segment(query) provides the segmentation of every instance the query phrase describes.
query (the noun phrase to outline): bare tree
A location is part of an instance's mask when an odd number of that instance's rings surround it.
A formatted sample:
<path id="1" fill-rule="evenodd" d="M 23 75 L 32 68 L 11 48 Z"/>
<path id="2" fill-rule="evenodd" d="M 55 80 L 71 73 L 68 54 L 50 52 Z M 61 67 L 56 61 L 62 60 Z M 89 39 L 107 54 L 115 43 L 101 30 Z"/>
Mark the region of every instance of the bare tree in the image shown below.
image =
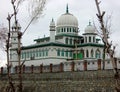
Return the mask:
<path id="1" fill-rule="evenodd" d="M 110 43 L 108 39 L 109 33 L 110 32 L 108 28 L 106 27 L 108 26 L 105 26 L 104 18 L 105 12 L 104 10 L 101 14 L 101 11 L 99 6 L 100 2 L 97 0 L 95 0 L 95 1 L 97 8 L 98 14 L 97 15 L 99 23 L 100 23 L 100 27 L 102 35 L 102 39 L 104 43 L 105 47 L 105 51 L 109 56 L 112 63 L 113 68 L 114 72 L 114 76 L 116 84 L 116 91 L 119 92 L 120 92 L 120 77 L 119 72 L 117 68 L 116 60 L 114 55 L 115 53 L 114 54 L 115 50 L 115 46 L 112 46 L 112 40 Z"/>
<path id="2" fill-rule="evenodd" d="M 7 37 L 8 30 L 7 27 L 3 26 L 5 25 L 0 25 L 0 45 L 1 49 L 5 49 L 5 45 Z"/>
<path id="3" fill-rule="evenodd" d="M 46 0 L 11 0 L 11 2 L 13 9 L 13 13 L 7 15 L 9 16 L 7 17 L 8 23 L 8 28 L 9 26 L 8 30 L 9 30 L 6 41 L 6 45 L 7 57 L 7 65 L 8 75 L 9 85 L 6 89 L 6 92 L 15 92 L 15 87 L 12 81 L 12 77 L 10 75 L 10 66 L 11 68 L 10 64 L 9 55 L 10 44 L 10 40 L 11 34 L 10 36 L 11 28 L 11 19 L 13 18 L 15 24 L 15 28 L 14 28 L 18 35 L 18 50 L 17 48 L 18 59 L 19 73 L 18 72 L 19 81 L 19 85 L 17 86 L 18 88 L 18 92 L 22 92 L 23 91 L 22 86 L 23 86 L 22 83 L 22 74 L 21 70 L 23 63 L 21 65 L 21 59 L 20 61 L 21 53 L 21 40 L 22 36 L 33 21 L 38 20 L 43 11 L 43 10 L 45 6 Z M 20 7 L 20 6 L 24 1 L 28 1 L 30 3 L 29 6 L 29 13 L 31 17 L 31 20 L 30 21 L 23 32 L 23 33 L 18 30 L 22 27 L 19 27 L 18 24 L 18 18 L 17 20 L 18 11 Z M 4 39 L 4 34 L 2 37 L 0 36 L 1 39 L 3 37 Z"/>

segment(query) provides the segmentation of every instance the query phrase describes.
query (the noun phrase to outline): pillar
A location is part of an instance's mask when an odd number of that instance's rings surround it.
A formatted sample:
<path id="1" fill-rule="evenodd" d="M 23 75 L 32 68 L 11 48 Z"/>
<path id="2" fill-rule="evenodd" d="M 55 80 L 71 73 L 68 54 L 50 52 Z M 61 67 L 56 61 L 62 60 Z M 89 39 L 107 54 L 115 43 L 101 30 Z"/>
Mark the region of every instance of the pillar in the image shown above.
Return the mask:
<path id="1" fill-rule="evenodd" d="M 44 72 L 43 71 L 43 64 L 41 64 L 40 67 L 40 73 Z"/>
<path id="2" fill-rule="evenodd" d="M 34 71 L 34 65 L 31 65 L 31 73 L 35 72 Z"/>
<path id="3" fill-rule="evenodd" d="M 73 62 L 71 62 L 71 71 L 75 71 L 74 70 L 75 63 Z"/>
<path id="4" fill-rule="evenodd" d="M 23 65 L 23 73 L 25 73 L 25 65 Z"/>
<path id="5" fill-rule="evenodd" d="M 87 71 L 87 61 L 85 59 L 84 64 L 84 71 Z"/>
<path id="6" fill-rule="evenodd" d="M 3 67 L 1 67 L 1 76 L 3 73 Z"/>
<path id="7" fill-rule="evenodd" d="M 98 63 L 97 61 L 98 65 L 98 70 L 101 70 L 101 59 L 98 59 Z"/>
<path id="8" fill-rule="evenodd" d="M 50 64 L 50 72 L 52 72 L 53 66 L 53 64 Z"/>
<path id="9" fill-rule="evenodd" d="M 63 72 L 63 63 L 60 63 L 60 72 Z"/>
<path id="10" fill-rule="evenodd" d="M 15 73 L 18 73 L 18 66 L 15 66 Z"/>

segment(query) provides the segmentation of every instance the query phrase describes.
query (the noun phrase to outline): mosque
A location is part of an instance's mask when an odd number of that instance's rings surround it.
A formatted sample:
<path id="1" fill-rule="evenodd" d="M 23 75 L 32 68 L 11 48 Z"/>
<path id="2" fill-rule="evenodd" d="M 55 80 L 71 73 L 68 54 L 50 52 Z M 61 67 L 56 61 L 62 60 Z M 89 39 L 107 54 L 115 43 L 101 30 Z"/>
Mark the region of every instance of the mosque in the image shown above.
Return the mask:
<path id="1" fill-rule="evenodd" d="M 69 66 L 71 62 L 75 62 L 75 69 L 78 70 L 83 70 L 84 64 L 82 64 L 85 60 L 88 67 L 88 70 L 93 70 L 98 68 L 98 61 L 103 59 L 103 52 L 104 44 L 102 44 L 98 38 L 96 31 L 94 27 L 91 22 L 89 22 L 85 29 L 83 34 L 79 35 L 78 21 L 76 17 L 72 14 L 69 12 L 68 5 L 66 8 L 66 12 L 59 17 L 56 22 L 52 19 L 52 20 L 50 23 L 49 29 L 50 35 L 49 37 L 45 37 L 37 39 L 34 39 L 35 43 L 35 44 L 30 45 L 21 47 L 22 51 L 21 52 L 21 62 L 24 61 L 26 66 L 32 66 L 30 65 L 39 66 L 40 64 L 47 65 L 48 65 L 52 63 L 54 65 L 62 63 L 64 64 L 64 70 L 69 70 Z M 10 58 L 10 62 L 11 62 L 13 67 L 16 67 L 14 66 L 18 65 L 17 53 L 16 49 L 18 45 L 17 34 L 17 32 L 16 31 L 12 31 L 11 39 Z M 105 62 L 106 66 L 105 65 L 106 69 L 111 69 L 112 67 L 112 66 L 111 62 L 107 61 L 109 62 Z M 105 55 L 106 57 L 107 59 L 107 55 Z M 120 67 L 120 63 L 119 61 L 119 65 Z"/>

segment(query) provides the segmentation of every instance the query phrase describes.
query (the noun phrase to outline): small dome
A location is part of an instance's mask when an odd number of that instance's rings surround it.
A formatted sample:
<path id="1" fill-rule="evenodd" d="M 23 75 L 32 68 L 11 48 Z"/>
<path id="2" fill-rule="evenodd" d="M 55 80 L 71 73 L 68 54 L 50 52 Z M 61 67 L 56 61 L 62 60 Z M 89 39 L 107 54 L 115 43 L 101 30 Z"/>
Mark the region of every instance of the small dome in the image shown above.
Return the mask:
<path id="1" fill-rule="evenodd" d="M 85 29 L 85 33 L 95 33 L 95 27 L 91 25 L 91 22 L 89 22 L 89 24 Z"/>
<path id="2" fill-rule="evenodd" d="M 62 15 L 58 18 L 57 23 L 56 27 L 57 25 L 57 27 L 66 26 L 78 27 L 78 21 L 76 17 L 69 13 L 66 13 Z"/>

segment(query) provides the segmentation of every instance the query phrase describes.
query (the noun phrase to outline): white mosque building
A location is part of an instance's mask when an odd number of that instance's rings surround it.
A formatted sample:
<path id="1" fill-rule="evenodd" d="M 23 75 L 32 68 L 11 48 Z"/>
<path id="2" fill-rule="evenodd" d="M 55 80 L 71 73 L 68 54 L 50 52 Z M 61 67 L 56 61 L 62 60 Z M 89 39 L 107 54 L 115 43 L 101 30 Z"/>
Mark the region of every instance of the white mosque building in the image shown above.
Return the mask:
<path id="1" fill-rule="evenodd" d="M 85 29 L 83 34 L 79 35 L 78 33 L 79 31 L 78 24 L 79 26 L 77 18 L 72 14 L 69 11 L 67 5 L 66 12 L 67 13 L 62 14 L 58 19 L 56 22 L 52 19 L 52 20 L 50 23 L 49 29 L 50 35 L 49 37 L 45 37 L 33 40 L 37 43 L 30 45 L 26 46 L 22 46 L 21 57 L 21 61 L 25 61 L 25 65 L 28 66 L 34 65 L 35 66 L 39 66 L 40 64 L 47 65 L 51 64 L 52 63 L 53 65 L 57 64 L 64 63 L 64 70 L 69 70 L 69 64 L 70 62 L 74 62 L 75 64 L 75 70 L 84 70 L 83 68 L 84 64 L 81 64 L 85 61 L 86 61 L 88 66 L 88 70 L 95 69 L 99 68 L 98 67 L 98 59 L 101 59 L 102 61 L 103 55 L 103 50 L 104 46 L 97 37 L 96 31 L 93 25 L 89 22 Z M 14 67 L 18 65 L 17 53 L 16 49 L 18 45 L 17 32 L 13 30 L 12 32 L 11 39 L 10 59 L 10 61 Z M 112 66 L 111 62 L 105 62 L 106 66 L 105 65 L 106 69 L 112 68 Z M 119 61 L 119 65 L 120 67 L 120 63 Z"/>

